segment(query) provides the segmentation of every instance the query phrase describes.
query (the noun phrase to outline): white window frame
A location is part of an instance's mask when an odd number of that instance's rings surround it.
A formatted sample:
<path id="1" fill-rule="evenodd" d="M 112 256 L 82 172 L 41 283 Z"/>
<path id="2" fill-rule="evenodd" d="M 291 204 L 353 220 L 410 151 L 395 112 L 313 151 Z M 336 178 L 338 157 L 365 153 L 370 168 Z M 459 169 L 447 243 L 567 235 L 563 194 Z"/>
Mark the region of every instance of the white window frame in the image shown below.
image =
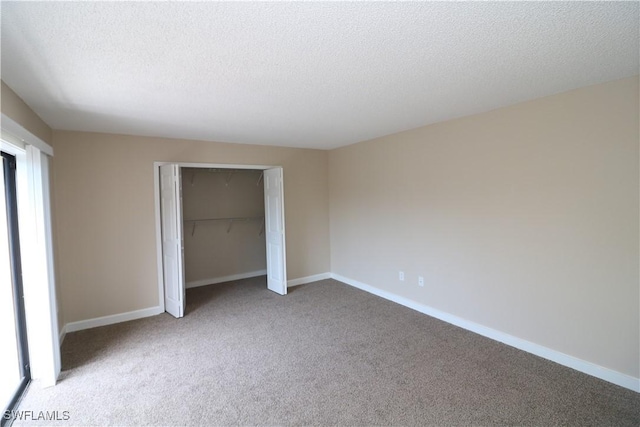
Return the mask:
<path id="1" fill-rule="evenodd" d="M 53 155 L 53 148 L 2 113 L 0 149 L 16 157 L 16 179 L 21 256 L 29 353 L 32 379 L 44 387 L 55 385 L 61 371 L 60 344 L 52 236 L 49 165 L 50 159 Z"/>

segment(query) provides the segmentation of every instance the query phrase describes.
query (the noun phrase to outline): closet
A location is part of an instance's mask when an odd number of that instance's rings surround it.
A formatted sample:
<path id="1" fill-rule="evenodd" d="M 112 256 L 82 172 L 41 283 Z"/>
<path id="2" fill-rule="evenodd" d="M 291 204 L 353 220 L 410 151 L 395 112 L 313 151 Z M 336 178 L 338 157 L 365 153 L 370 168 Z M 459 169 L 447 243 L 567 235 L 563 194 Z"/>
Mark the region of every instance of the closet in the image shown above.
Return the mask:
<path id="1" fill-rule="evenodd" d="M 238 165 L 186 164 L 155 162 L 156 172 L 156 228 L 160 297 L 160 306 L 176 318 L 184 317 L 186 298 L 186 287 L 195 287 L 267 274 L 267 289 L 282 295 L 287 295 L 286 252 L 283 174 L 283 167 Z"/>
<path id="2" fill-rule="evenodd" d="M 264 230 L 264 204 L 263 171 L 246 169 L 190 168 L 182 168 L 182 197 L 185 282 L 187 288 L 218 283 L 245 278 L 266 275 L 266 246 Z"/>

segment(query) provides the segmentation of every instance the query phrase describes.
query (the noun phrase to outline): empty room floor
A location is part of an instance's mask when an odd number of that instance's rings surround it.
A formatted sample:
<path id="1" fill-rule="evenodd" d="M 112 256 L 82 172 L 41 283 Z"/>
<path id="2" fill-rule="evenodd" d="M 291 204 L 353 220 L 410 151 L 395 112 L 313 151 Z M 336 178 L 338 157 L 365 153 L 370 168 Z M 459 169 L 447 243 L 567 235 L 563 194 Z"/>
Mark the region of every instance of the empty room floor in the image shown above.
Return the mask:
<path id="1" fill-rule="evenodd" d="M 67 334 L 63 347 L 63 371 L 60 383 L 51 389 L 30 388 L 18 409 L 28 411 L 68 411 L 68 421 L 46 423 L 65 425 L 544 425 L 640 425 L 640 395 L 456 327 L 333 280 L 327 280 L 293 288 L 284 297 L 268 291 L 263 277 L 187 290 L 187 315 L 180 320 L 164 315 Z M 25 425 L 30 423 L 17 421 L 13 425 Z"/>

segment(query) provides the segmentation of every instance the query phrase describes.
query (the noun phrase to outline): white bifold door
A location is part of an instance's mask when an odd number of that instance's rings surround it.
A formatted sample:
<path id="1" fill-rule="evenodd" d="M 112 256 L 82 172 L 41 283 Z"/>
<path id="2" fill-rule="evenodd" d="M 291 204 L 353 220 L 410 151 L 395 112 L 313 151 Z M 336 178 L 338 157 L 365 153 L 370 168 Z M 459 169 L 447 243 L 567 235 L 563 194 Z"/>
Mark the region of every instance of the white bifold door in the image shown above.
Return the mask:
<path id="1" fill-rule="evenodd" d="M 265 222 L 266 249 L 267 265 L 267 285 L 268 289 L 282 295 L 286 295 L 287 291 L 285 236 L 284 219 L 283 168 L 273 168 L 264 171 Z"/>
<path id="2" fill-rule="evenodd" d="M 184 317 L 186 299 L 185 294 L 185 280 L 183 254 L 184 246 L 183 242 L 181 180 L 180 166 L 176 164 L 160 165 L 161 232 L 162 236 L 162 251 L 165 310 L 177 318 Z"/>
<path id="3" fill-rule="evenodd" d="M 177 318 L 184 317 L 186 303 L 184 261 L 184 249 L 182 219 L 182 203 L 180 166 L 176 164 L 160 165 L 160 205 L 162 253 L 165 310 Z M 264 170 L 265 226 L 266 245 L 267 285 L 268 289 L 281 295 L 287 295 L 285 232 L 283 178 L 283 171 L 281 167 Z"/>

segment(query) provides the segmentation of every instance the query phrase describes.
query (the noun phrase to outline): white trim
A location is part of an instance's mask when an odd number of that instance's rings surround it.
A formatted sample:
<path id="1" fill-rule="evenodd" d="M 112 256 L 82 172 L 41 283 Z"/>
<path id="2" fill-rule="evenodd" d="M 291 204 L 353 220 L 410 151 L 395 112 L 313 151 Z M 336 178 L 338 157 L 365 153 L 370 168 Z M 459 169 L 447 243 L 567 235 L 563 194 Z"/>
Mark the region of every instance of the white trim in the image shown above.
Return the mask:
<path id="1" fill-rule="evenodd" d="M 310 283 L 322 280 L 330 279 L 332 276 L 332 274 L 328 272 L 304 277 L 299 278 L 290 280 L 287 283 L 287 287 L 292 287 L 296 286 Z"/>
<path id="2" fill-rule="evenodd" d="M 1 146 L 3 147 L 7 145 L 17 148 L 23 151 L 27 150 L 26 149 L 26 145 L 25 141 L 13 135 L 9 132 L 4 129 L 0 129 L 0 137 L 2 141 Z"/>
<path id="3" fill-rule="evenodd" d="M 332 278 L 336 280 L 412 309 L 483 336 L 500 342 L 584 373 L 640 393 L 640 378 L 636 378 L 560 352 L 473 322 L 416 302 L 411 300 L 340 275 L 332 273 Z"/>
<path id="4" fill-rule="evenodd" d="M 32 145 L 44 153 L 50 156 L 55 155 L 52 147 L 44 141 L 24 128 L 18 123 L 3 113 L 1 115 L 1 128 L 3 134 L 10 134 L 9 139 L 16 138 L 23 143 Z"/>
<path id="5" fill-rule="evenodd" d="M 49 293 L 49 312 L 51 317 L 50 328 L 50 335 L 53 337 L 54 371 L 56 379 L 60 376 L 62 364 L 60 350 L 58 318 L 59 314 L 54 265 L 53 231 L 51 201 L 50 168 L 50 157 L 40 153 L 41 161 L 42 195 L 43 208 L 44 236 Z"/>
<path id="6" fill-rule="evenodd" d="M 235 164 L 213 163 L 202 163 L 180 162 L 153 162 L 156 167 L 167 164 L 176 164 L 183 168 L 197 168 L 220 169 L 237 169 L 260 170 L 264 170 L 274 168 L 280 166 L 266 165 L 257 165 Z"/>
<path id="7" fill-rule="evenodd" d="M 267 270 L 260 270 L 251 272 L 219 277 L 186 282 L 186 289 L 192 288 L 199 287 L 233 281 L 250 278 L 267 275 Z"/>
<path id="8" fill-rule="evenodd" d="M 2 134 L 0 137 L 0 150 L 13 155 L 22 159 L 22 162 L 26 164 L 26 145 L 22 142 L 9 139 L 5 139 L 6 134 Z"/>
<path id="9" fill-rule="evenodd" d="M 78 331 L 92 328 L 114 324 L 134 320 L 157 315 L 163 313 L 165 309 L 162 309 L 158 306 L 144 309 L 123 313 L 79 321 L 66 323 L 64 330 L 66 335 L 66 333 Z"/>
<path id="10" fill-rule="evenodd" d="M 25 154 L 25 174 L 22 178 L 22 184 L 18 184 L 18 199 L 19 225 L 27 332 L 32 377 L 39 380 L 42 385 L 47 387 L 55 385 L 61 369 L 58 320 L 57 316 L 55 284 L 51 262 L 52 256 L 51 234 L 49 195 L 48 157 L 35 146 L 27 143 Z"/>

